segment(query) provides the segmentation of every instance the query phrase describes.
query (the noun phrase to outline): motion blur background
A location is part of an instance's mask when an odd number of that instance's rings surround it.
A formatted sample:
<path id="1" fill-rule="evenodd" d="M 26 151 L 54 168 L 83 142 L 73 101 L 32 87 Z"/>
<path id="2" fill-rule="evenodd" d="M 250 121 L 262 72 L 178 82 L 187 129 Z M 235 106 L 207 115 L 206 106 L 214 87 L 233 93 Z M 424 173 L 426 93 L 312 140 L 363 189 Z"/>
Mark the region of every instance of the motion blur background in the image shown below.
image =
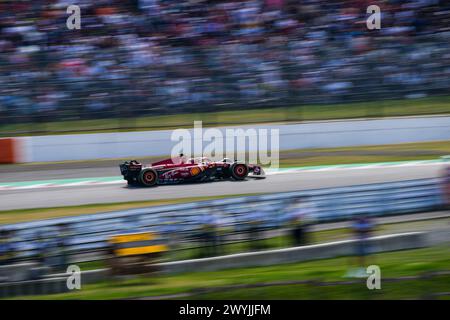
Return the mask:
<path id="1" fill-rule="evenodd" d="M 361 102 L 440 95 L 448 93 L 450 79 L 449 2 L 436 0 L 388 1 L 254 0 L 250 1 L 154 0 L 118 1 L 111 0 L 91 1 L 5 1 L 0 2 L 0 70 L 1 92 L 0 111 L 2 124 L 122 117 L 255 108 L 312 104 Z M 81 7 L 81 30 L 66 29 L 67 6 L 75 3 Z M 368 30 L 366 7 L 375 4 L 381 7 L 381 30 Z M 383 109 L 374 107 L 368 114 L 381 114 Z"/>
<path id="2" fill-rule="evenodd" d="M 84 0 L 74 1 L 32 0 L 0 1 L 0 137 L 0 192 L 0 297 L 64 298 L 168 298 L 355 299 L 448 299 L 450 270 L 449 229 L 450 177 L 449 164 L 441 157 L 450 154 L 450 2 L 442 0 L 329 0 L 172 0 Z M 278 126 L 283 134 L 281 145 L 293 145 L 296 149 L 280 149 L 280 170 L 268 171 L 268 178 L 260 181 L 216 182 L 206 185 L 171 186 L 143 189 L 125 187 L 117 166 L 120 158 L 142 155 L 144 161 L 155 161 L 156 149 L 169 146 L 170 140 L 158 130 L 192 126 L 192 120 L 201 120 L 208 126 L 255 124 Z M 141 259 L 150 275 L 121 278 L 122 269 L 137 263 L 131 259 L 120 260 L 120 251 L 138 246 L 132 255 Z M 65 272 L 68 264 L 77 264 L 82 270 L 82 290 L 68 291 Z M 365 267 L 371 263 L 381 266 L 382 290 L 367 290 Z M 81 30 L 68 30 L 66 7 L 75 4 L 81 7 Z M 367 30 L 368 5 L 378 5 L 381 10 L 381 30 Z M 28 142 L 27 160 L 12 156 L 16 143 Z M 114 247 L 115 236 L 126 233 L 141 235 L 116 241 L 127 248 Z"/>

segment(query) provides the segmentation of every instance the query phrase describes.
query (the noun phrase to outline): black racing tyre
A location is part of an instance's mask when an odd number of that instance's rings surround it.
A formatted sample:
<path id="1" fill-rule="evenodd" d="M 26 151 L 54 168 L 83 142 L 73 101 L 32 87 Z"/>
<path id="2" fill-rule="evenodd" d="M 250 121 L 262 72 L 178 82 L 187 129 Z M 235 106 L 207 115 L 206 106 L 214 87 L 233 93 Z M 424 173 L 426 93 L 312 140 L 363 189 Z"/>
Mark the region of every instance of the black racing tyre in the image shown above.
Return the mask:
<path id="1" fill-rule="evenodd" d="M 140 172 L 139 177 L 138 179 L 141 184 L 146 187 L 150 187 L 156 185 L 158 181 L 158 175 L 156 171 L 154 169 L 150 168 L 145 168 Z"/>
<path id="2" fill-rule="evenodd" d="M 243 163 L 233 163 L 230 168 L 231 175 L 233 179 L 238 180 L 243 180 L 248 176 L 249 170 L 247 165 Z"/>

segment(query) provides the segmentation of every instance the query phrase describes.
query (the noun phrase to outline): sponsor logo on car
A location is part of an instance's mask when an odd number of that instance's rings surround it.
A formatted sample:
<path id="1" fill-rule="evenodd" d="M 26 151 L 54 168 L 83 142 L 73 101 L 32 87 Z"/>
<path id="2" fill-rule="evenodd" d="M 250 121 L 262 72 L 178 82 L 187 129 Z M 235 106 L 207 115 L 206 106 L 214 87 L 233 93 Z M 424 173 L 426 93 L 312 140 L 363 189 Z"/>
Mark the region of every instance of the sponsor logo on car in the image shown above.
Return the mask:
<path id="1" fill-rule="evenodd" d="M 198 167 L 192 167 L 190 170 L 191 175 L 193 176 L 198 175 L 201 171 L 202 170 Z"/>

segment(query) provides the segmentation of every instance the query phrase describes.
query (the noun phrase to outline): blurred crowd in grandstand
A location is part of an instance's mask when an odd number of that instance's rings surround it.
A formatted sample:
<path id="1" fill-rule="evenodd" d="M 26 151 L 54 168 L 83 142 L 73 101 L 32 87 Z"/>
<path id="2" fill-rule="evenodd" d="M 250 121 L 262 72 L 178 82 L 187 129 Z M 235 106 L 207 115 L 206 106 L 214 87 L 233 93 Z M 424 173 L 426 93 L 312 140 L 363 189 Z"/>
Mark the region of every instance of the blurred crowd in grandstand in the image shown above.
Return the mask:
<path id="1" fill-rule="evenodd" d="M 32 117 L 59 119 L 129 116 L 145 113 L 214 110 L 252 105 L 263 106 L 361 101 L 447 93 L 450 86 L 450 2 L 443 0 L 149 0 L 41 0 L 19 1 L 0 1 L 0 121 L 13 121 L 7 116 L 17 115 L 17 121 Z M 66 7 L 75 3 L 81 7 L 81 30 L 68 30 Z M 380 5 L 381 13 L 381 30 L 368 30 L 366 8 L 372 4 Z"/>

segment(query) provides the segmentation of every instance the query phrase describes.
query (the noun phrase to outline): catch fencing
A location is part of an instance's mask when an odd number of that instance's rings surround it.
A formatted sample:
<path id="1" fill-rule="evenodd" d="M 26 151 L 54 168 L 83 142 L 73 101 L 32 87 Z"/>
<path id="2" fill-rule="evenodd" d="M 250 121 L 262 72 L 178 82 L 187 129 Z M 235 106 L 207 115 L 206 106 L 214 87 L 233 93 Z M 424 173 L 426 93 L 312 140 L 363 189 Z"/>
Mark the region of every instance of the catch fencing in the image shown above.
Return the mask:
<path id="1" fill-rule="evenodd" d="M 108 247 L 108 238 L 117 233 L 150 231 L 157 233 L 170 244 L 176 244 L 177 251 L 204 246 L 199 236 L 206 221 L 210 222 L 213 215 L 220 231 L 221 244 L 244 241 L 248 240 L 248 227 L 257 220 L 262 233 L 273 234 L 289 227 L 290 215 L 293 209 L 292 204 L 296 198 L 303 197 L 305 203 L 310 203 L 315 223 L 322 223 L 348 220 L 360 214 L 368 214 L 372 216 L 382 216 L 439 210 L 443 204 L 439 179 L 419 179 L 403 181 L 330 188 L 242 197 L 169 205 L 113 212 L 84 215 L 54 219 L 36 221 L 0 226 L 0 230 L 9 230 L 13 232 L 13 238 L 18 260 L 28 260 L 37 255 L 43 242 L 54 241 L 59 238 L 58 229 L 61 225 L 66 225 L 70 230 L 65 242 L 65 249 L 73 262 L 101 260 Z"/>

